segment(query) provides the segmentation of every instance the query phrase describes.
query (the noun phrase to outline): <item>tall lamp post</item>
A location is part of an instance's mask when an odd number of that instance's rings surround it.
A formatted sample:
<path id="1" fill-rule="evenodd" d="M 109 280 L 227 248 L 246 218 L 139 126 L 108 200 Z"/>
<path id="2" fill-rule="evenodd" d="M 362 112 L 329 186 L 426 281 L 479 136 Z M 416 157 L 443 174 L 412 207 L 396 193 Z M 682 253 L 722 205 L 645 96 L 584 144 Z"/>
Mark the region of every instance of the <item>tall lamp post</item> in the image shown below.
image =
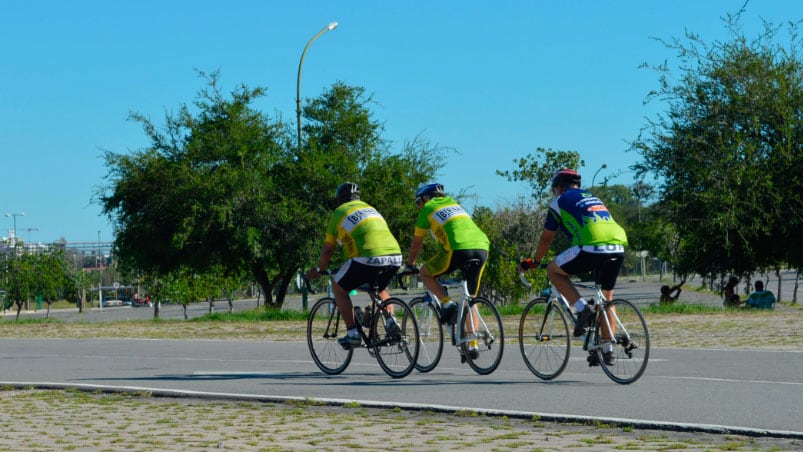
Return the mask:
<path id="1" fill-rule="evenodd" d="M 16 223 L 16 218 L 19 216 L 25 216 L 25 215 L 24 211 L 20 213 L 5 213 L 6 218 L 7 217 L 13 217 L 13 225 L 14 243 L 15 249 L 18 242 Z"/>
<path id="2" fill-rule="evenodd" d="M 594 187 L 594 183 L 597 176 L 600 171 L 606 168 L 607 168 L 607 164 L 603 163 L 599 169 L 595 172 L 592 178 L 591 187 L 592 188 Z"/>
<path id="3" fill-rule="evenodd" d="M 298 69 L 297 80 L 297 97 L 296 101 L 297 125 L 298 153 L 301 154 L 302 150 L 302 144 L 301 105 L 301 99 L 300 95 L 301 89 L 301 77 L 303 64 L 306 52 L 310 46 L 315 40 L 328 31 L 335 29 L 339 24 L 336 22 L 331 22 L 310 39 L 307 43 L 301 55 Z"/>

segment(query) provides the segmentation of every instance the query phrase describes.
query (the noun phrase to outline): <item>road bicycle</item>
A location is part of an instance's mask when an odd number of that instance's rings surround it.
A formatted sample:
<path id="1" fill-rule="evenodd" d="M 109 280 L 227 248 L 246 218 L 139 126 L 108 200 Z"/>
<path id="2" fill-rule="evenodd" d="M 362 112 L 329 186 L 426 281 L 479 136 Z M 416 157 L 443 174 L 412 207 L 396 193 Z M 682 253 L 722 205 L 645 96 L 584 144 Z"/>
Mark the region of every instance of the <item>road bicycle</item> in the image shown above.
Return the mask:
<path id="1" fill-rule="evenodd" d="M 381 300 L 377 283 L 381 278 L 380 274 L 370 286 L 360 288 L 368 293 L 371 301 L 364 313 L 359 307 L 355 307 L 355 320 L 363 343 L 355 348 L 365 348 L 376 359 L 383 370 L 392 378 L 401 378 L 407 376 L 414 368 L 419 352 L 419 332 L 413 311 L 400 299 L 393 297 Z M 347 329 L 333 297 L 327 296 L 318 300 L 311 308 L 307 323 L 307 343 L 314 362 L 325 374 L 334 375 L 342 373 L 348 366 L 352 358 L 355 347 L 344 347 L 337 342 L 338 338 L 346 334 Z M 337 272 L 336 268 L 320 272 L 330 278 Z M 366 335 L 365 328 L 369 329 Z"/>
<path id="2" fill-rule="evenodd" d="M 587 361 L 591 367 L 599 365 L 609 378 L 618 384 L 630 384 L 639 379 L 645 370 L 649 359 L 650 341 L 647 325 L 641 313 L 633 303 L 623 299 L 606 300 L 600 286 L 573 282 L 574 287 L 595 291 L 593 301 L 586 307 L 596 311 L 592 324 L 586 327 L 581 337 L 582 349 L 588 352 Z M 525 363 L 531 372 L 543 380 L 552 380 L 564 372 L 569 360 L 573 331 L 577 321 L 566 298 L 552 285 L 545 293 L 529 302 L 522 312 L 519 325 L 519 342 L 521 354 Z M 607 342 L 613 343 L 613 359 L 604 360 L 602 345 Z M 530 288 L 530 284 L 521 272 L 521 281 Z"/>
<path id="3" fill-rule="evenodd" d="M 504 337 L 502 320 L 495 306 L 485 297 L 470 297 L 466 275 L 476 275 L 481 269 L 481 261 L 474 259 L 467 260 L 461 269 L 464 278 L 460 286 L 461 298 L 458 302 L 458 312 L 455 323 L 447 327 L 452 343 L 459 351 L 462 363 L 466 363 L 476 372 L 482 375 L 489 374 L 495 370 L 501 361 L 504 349 Z M 439 300 L 428 291 L 423 297 L 415 297 L 409 303 L 419 329 L 419 355 L 415 367 L 421 372 L 429 372 L 437 366 L 443 352 L 444 338 L 443 320 Z M 406 290 L 401 277 L 418 273 L 406 271 L 398 274 L 400 286 Z"/>

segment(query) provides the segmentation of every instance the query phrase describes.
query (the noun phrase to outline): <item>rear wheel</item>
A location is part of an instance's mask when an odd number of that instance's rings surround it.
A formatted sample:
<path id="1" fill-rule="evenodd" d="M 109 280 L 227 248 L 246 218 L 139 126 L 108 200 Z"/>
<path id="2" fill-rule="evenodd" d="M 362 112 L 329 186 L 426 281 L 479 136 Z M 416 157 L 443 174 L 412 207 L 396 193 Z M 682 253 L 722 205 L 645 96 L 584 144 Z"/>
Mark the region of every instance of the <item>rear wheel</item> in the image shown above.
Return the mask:
<path id="1" fill-rule="evenodd" d="M 526 306 L 521 316 L 519 328 L 519 341 L 521 354 L 525 364 L 532 373 L 543 380 L 552 380 L 564 371 L 569 361 L 571 341 L 568 324 L 563 310 L 553 303 L 548 303 L 547 298 L 541 297 L 533 300 Z"/>
<path id="2" fill-rule="evenodd" d="M 439 319 L 439 314 L 436 307 L 431 302 L 424 302 L 423 297 L 416 297 L 410 301 L 409 305 L 416 319 L 419 331 L 419 352 L 417 361 L 415 367 L 418 371 L 426 373 L 434 369 L 437 365 L 441 357 L 443 349 L 443 328 Z"/>
<path id="3" fill-rule="evenodd" d="M 609 323 L 605 323 L 602 316 L 599 316 L 594 329 L 594 345 L 600 347 L 596 348 L 598 361 L 606 375 L 614 381 L 621 384 L 627 384 L 637 381 L 645 371 L 649 357 L 650 347 L 649 335 L 646 322 L 638 309 L 631 302 L 621 299 L 615 299 L 607 307 Z M 606 346 L 605 342 L 611 342 L 613 347 L 606 364 L 604 351 Z M 611 336 L 608 324 L 613 331 Z"/>
<path id="4" fill-rule="evenodd" d="M 470 340 L 461 345 L 461 352 L 469 365 L 475 372 L 482 375 L 489 374 L 497 368 L 501 360 L 504 349 L 504 337 L 502 320 L 495 306 L 487 299 L 483 297 L 478 297 L 468 301 L 469 309 L 463 313 L 463 320 L 460 325 L 462 338 Z"/>
<path id="5" fill-rule="evenodd" d="M 337 341 L 339 335 L 346 334 L 347 330 L 334 299 L 327 297 L 319 300 L 310 310 L 307 325 L 307 343 L 312 357 L 317 366 L 324 372 L 331 375 L 339 374 L 344 371 L 349 364 L 353 354 L 353 349 L 344 349 Z"/>
<path id="6" fill-rule="evenodd" d="M 384 371 L 393 378 L 400 378 L 406 376 L 414 369 L 419 353 L 419 332 L 413 311 L 401 300 L 397 298 L 389 298 L 383 302 L 384 312 L 378 310 L 379 314 L 375 315 L 372 323 L 369 347 L 373 348 L 378 362 Z M 392 313 L 391 317 L 388 313 Z"/>

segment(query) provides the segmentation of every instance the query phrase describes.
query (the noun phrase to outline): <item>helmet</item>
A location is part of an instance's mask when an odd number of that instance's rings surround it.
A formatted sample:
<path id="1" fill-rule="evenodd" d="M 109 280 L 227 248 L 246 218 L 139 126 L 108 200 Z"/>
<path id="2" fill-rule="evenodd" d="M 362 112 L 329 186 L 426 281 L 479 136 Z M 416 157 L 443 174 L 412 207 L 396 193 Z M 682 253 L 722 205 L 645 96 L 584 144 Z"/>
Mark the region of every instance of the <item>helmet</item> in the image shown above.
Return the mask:
<path id="1" fill-rule="evenodd" d="M 438 183 L 431 183 L 427 184 L 423 184 L 419 186 L 415 194 L 416 202 L 425 196 L 433 197 L 442 196 L 445 194 L 443 185 Z"/>
<path id="2" fill-rule="evenodd" d="M 344 182 L 338 186 L 335 192 L 335 198 L 338 204 L 342 204 L 351 200 L 360 199 L 360 192 L 359 188 L 357 184 L 352 182 Z"/>
<path id="3" fill-rule="evenodd" d="M 565 187 L 569 187 L 575 185 L 579 185 L 581 181 L 581 176 L 576 171 L 569 169 L 561 169 L 554 174 L 552 180 L 551 184 L 552 188 L 560 186 Z"/>

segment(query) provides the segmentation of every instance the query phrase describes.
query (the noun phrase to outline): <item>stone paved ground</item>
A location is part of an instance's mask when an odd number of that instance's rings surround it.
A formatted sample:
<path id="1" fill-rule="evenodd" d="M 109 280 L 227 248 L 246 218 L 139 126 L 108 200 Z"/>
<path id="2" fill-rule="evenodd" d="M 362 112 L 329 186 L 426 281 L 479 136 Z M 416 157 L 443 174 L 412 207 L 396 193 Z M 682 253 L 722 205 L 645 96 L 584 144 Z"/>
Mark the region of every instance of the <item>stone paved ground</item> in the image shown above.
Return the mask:
<path id="1" fill-rule="evenodd" d="M 104 394 L 73 391 L 15 390 L 0 390 L 0 451 L 139 451 L 196 450 L 276 451 L 283 450 L 315 451 L 376 450 L 422 451 L 456 450 L 467 451 L 510 450 L 532 451 L 687 450 L 787 451 L 803 449 L 803 440 L 636 429 L 623 427 L 542 422 L 537 419 L 519 419 L 480 416 L 470 413 L 447 414 L 366 408 L 355 406 L 318 406 L 311 404 L 283 404 L 152 397 L 147 394 Z"/>

